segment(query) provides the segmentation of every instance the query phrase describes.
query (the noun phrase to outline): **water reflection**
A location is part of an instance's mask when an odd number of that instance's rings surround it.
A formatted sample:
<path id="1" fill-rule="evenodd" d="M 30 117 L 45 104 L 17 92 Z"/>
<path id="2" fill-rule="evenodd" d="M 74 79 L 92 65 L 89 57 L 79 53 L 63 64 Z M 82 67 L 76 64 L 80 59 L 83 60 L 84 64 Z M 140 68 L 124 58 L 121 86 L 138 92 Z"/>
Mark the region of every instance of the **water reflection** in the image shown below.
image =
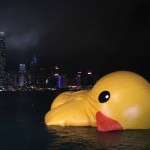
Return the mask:
<path id="1" fill-rule="evenodd" d="M 132 150 L 132 149 L 145 150 L 150 149 L 150 130 L 135 130 L 119 132 L 98 132 L 96 128 L 90 127 L 59 127 L 53 126 L 49 127 L 45 126 L 44 121 L 44 117 L 46 113 L 50 108 L 51 103 L 58 93 L 42 92 L 36 92 L 16 93 L 18 92 L 12 93 L 7 92 L 0 94 L 0 116 L 1 120 L 0 127 L 0 149 L 9 150 L 9 149 L 20 150 L 26 150 L 30 149 L 37 150 L 52 150 L 56 149 L 81 150 L 98 150 L 96 149 L 109 150 L 123 149 Z"/>
<path id="2" fill-rule="evenodd" d="M 77 149 L 112 149 L 110 150 L 117 149 L 150 149 L 150 140 L 149 136 L 150 134 L 150 130 L 130 130 L 122 131 L 104 132 L 100 132 L 95 129 L 97 128 L 89 127 L 65 127 L 49 126 L 51 127 L 47 127 L 49 134 L 52 134 L 56 136 L 57 138 L 52 141 L 50 141 L 49 146 L 50 149 L 66 148 Z"/>

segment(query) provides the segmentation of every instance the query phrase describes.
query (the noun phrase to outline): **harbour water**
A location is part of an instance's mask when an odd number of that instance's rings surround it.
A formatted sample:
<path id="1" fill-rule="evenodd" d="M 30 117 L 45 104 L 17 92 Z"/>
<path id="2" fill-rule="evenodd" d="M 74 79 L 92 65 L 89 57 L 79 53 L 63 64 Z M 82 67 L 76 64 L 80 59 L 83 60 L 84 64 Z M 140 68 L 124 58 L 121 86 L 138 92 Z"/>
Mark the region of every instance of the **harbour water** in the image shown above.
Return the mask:
<path id="1" fill-rule="evenodd" d="M 150 149 L 150 130 L 133 130 L 109 132 L 99 132 L 96 128 L 92 127 L 47 127 L 44 123 L 44 116 L 46 112 L 50 109 L 50 106 L 53 100 L 60 92 L 58 91 L 43 91 L 41 92 L 0 92 L 0 150 L 53 150 L 57 149 L 70 150 L 116 150 L 131 150 L 135 149 L 138 150 L 146 150 Z"/>

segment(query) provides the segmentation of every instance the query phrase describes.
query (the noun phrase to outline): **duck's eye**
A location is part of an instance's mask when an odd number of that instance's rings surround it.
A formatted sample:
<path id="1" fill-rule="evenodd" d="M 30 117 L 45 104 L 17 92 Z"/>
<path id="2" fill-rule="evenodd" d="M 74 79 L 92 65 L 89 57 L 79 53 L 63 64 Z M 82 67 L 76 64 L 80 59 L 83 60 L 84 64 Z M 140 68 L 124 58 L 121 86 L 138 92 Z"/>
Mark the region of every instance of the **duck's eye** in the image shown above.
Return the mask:
<path id="1" fill-rule="evenodd" d="M 98 98 L 100 103 L 104 103 L 108 101 L 110 97 L 110 95 L 109 91 L 104 91 L 102 92 L 101 92 Z"/>

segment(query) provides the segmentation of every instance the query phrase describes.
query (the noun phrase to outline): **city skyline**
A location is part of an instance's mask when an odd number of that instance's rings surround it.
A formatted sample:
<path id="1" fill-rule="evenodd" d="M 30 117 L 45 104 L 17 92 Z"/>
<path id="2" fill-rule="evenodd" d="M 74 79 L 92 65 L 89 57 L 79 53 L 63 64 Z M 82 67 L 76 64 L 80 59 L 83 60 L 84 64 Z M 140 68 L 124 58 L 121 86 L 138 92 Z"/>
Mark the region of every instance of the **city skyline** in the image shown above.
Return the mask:
<path id="1" fill-rule="evenodd" d="M 17 69 L 20 63 L 29 65 L 32 58 L 35 53 L 42 67 L 46 67 L 46 68 L 57 65 L 71 72 L 75 72 L 79 70 L 87 70 L 92 71 L 101 76 L 102 76 L 113 71 L 122 70 L 127 70 L 135 72 L 145 76 L 146 77 L 150 76 L 149 67 L 150 69 L 150 50 L 149 40 L 150 30 L 149 28 L 150 22 L 149 18 L 150 14 L 150 3 L 148 0 L 126 1 L 109 1 L 111 0 L 103 1 L 87 1 L 83 0 L 79 1 L 44 1 L 42 2 L 33 0 L 29 1 L 15 0 L 12 2 L 1 0 L 0 15 L 1 19 L 0 28 L 0 32 L 5 32 L 6 38 L 6 62 L 8 69 Z"/>
<path id="2" fill-rule="evenodd" d="M 30 63 L 30 66 L 26 67 L 26 64 L 22 63 L 19 64 L 19 68 L 15 71 L 13 67 L 13 71 L 9 70 L 8 71 L 6 60 L 6 46 L 5 42 L 6 42 L 5 38 L 5 34 L 4 32 L 0 32 L 0 91 L 14 91 L 19 90 L 23 91 L 40 90 L 61 89 L 73 87 L 80 89 L 85 87 L 88 88 L 92 86 L 96 81 L 96 76 L 92 75 L 94 74 L 90 72 L 86 73 L 81 73 L 81 71 L 77 72 L 72 76 L 70 73 L 68 74 L 64 73 L 62 69 L 61 69 L 57 66 L 53 66 L 53 68 L 46 69 L 41 67 L 39 62 L 35 55 L 35 53 Z M 12 66 L 15 64 L 11 64 Z"/>

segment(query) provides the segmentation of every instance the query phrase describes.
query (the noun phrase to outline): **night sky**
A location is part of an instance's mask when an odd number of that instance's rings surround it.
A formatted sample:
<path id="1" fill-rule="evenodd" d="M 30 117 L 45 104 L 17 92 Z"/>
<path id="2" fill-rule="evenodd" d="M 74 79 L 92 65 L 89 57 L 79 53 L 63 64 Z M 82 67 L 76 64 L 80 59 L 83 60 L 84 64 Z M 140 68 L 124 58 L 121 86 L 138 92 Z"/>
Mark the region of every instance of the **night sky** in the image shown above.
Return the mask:
<path id="1" fill-rule="evenodd" d="M 7 69 L 17 69 L 20 63 L 25 63 L 28 67 L 35 52 L 35 54 L 39 61 L 41 67 L 49 68 L 54 65 L 57 65 L 65 71 L 92 71 L 100 76 L 118 70 L 128 70 L 136 72 L 146 77 L 150 77 L 150 0 L 97 0 L 99 1 L 91 0 L 92 1 L 84 0 L 72 0 L 68 1 L 62 0 L 41 0 L 43 1 L 35 0 L 0 0 L 0 31 L 4 31 L 6 35 L 7 61 Z"/>

